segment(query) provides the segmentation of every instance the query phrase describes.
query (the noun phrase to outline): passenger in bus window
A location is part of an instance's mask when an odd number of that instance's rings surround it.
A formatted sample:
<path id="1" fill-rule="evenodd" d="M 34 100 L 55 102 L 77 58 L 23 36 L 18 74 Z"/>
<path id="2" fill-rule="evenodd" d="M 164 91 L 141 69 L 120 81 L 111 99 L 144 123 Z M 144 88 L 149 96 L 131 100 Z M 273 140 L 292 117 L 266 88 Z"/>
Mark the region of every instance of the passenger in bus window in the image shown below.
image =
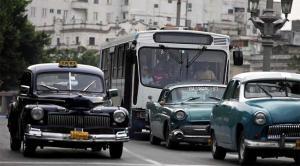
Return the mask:
<path id="1" fill-rule="evenodd" d="M 195 73 L 194 78 L 195 80 L 204 81 L 216 81 L 216 77 L 214 73 L 214 72 L 209 69 L 209 65 L 206 63 L 202 63 L 201 65 L 200 63 L 199 70 L 199 71 Z"/>
<path id="2" fill-rule="evenodd" d="M 157 57 L 157 61 L 158 60 L 156 65 L 154 69 L 154 82 L 159 85 L 161 85 L 165 83 L 168 79 L 169 75 L 168 71 L 169 69 L 167 64 L 168 64 L 166 57 L 163 55 L 158 55 Z"/>
<path id="3" fill-rule="evenodd" d="M 152 75 L 148 67 L 144 67 L 143 69 L 142 78 L 142 82 L 145 84 L 149 85 L 150 83 L 150 85 L 153 84 L 153 80 Z"/>

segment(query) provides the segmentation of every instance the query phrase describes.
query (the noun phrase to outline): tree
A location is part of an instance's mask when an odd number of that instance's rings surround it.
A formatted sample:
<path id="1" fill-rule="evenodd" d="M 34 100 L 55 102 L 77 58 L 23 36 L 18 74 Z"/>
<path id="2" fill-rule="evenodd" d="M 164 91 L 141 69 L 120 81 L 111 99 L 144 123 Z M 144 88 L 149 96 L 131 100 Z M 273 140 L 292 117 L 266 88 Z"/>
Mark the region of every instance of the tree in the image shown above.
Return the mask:
<path id="1" fill-rule="evenodd" d="M 44 45 L 49 43 L 49 37 L 45 34 L 41 32 L 35 32 L 34 28 L 29 22 L 25 13 L 25 7 L 28 5 L 29 1 L 25 0 L 1 0 L 0 3 L 0 66 L 0 80 L 4 81 L 0 90 L 7 90 L 16 89 L 17 85 L 17 81 L 19 77 L 26 67 L 26 66 L 37 63 L 41 62 L 43 53 L 43 49 Z"/>
<path id="2" fill-rule="evenodd" d="M 55 48 L 47 50 L 46 56 L 44 56 L 45 63 L 46 62 L 58 62 L 62 60 L 72 60 L 77 62 L 77 63 L 95 66 L 96 68 L 98 65 L 99 59 L 98 50 L 88 50 L 81 46 L 80 49 L 57 49 Z"/>

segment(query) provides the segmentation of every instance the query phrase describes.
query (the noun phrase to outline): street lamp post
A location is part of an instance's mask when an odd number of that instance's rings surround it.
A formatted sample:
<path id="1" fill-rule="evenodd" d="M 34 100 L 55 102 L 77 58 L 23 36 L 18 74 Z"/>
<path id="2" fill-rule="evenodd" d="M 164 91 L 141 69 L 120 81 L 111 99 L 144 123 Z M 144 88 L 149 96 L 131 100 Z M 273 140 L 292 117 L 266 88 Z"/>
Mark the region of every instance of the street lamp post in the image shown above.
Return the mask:
<path id="1" fill-rule="evenodd" d="M 293 0 L 281 0 L 282 12 L 283 13 L 285 14 L 285 18 L 283 19 L 280 17 L 275 16 L 273 8 L 273 0 L 267 0 L 266 8 L 263 12 L 263 15 L 259 16 L 259 12 L 258 8 L 259 4 L 259 0 L 248 0 L 248 12 L 251 12 L 251 16 L 250 19 L 256 28 L 259 29 L 262 35 L 262 45 L 264 50 L 263 61 L 263 70 L 266 71 L 270 71 L 270 65 L 272 53 L 273 45 L 274 43 L 273 38 L 276 32 L 283 27 L 284 24 L 288 21 L 287 17 L 291 10 Z"/>

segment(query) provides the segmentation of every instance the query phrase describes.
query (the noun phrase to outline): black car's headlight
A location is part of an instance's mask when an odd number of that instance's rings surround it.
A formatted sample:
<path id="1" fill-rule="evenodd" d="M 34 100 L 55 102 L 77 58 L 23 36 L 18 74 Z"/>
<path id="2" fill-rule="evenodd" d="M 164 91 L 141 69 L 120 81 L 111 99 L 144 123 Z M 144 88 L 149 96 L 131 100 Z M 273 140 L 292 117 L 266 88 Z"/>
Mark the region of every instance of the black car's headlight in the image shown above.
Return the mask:
<path id="1" fill-rule="evenodd" d="M 262 112 L 257 112 L 256 114 L 255 112 L 255 116 L 254 119 L 255 123 L 259 125 L 263 125 L 266 124 L 266 117 L 264 113 Z"/>
<path id="2" fill-rule="evenodd" d="M 186 118 L 186 114 L 183 110 L 179 110 L 175 112 L 175 116 L 177 120 L 184 120 Z"/>
<path id="3" fill-rule="evenodd" d="M 42 120 L 44 116 L 44 110 L 40 107 L 34 107 L 31 111 L 31 117 L 35 120 Z"/>
<path id="4" fill-rule="evenodd" d="M 118 123 L 123 123 L 124 122 L 126 118 L 126 114 L 125 111 L 121 110 L 116 110 L 113 115 L 114 121 Z"/>

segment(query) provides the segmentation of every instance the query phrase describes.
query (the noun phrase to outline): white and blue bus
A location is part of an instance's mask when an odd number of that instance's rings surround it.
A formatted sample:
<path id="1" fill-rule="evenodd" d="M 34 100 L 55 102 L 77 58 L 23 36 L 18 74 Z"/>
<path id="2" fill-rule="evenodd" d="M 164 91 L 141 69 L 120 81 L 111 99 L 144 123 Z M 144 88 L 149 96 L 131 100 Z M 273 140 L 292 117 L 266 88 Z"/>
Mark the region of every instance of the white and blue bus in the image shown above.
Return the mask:
<path id="1" fill-rule="evenodd" d="M 101 46 L 100 55 L 100 68 L 104 71 L 106 84 L 107 88 L 115 88 L 119 90 L 119 97 L 113 100 L 114 104 L 124 107 L 130 111 L 131 119 L 130 124 L 132 133 L 141 132 L 147 128 L 147 115 L 145 115 L 146 105 L 149 96 L 152 96 L 152 100 L 158 100 L 159 95 L 164 86 L 171 83 L 184 82 L 205 82 L 226 84 L 229 79 L 230 57 L 230 38 L 224 35 L 206 32 L 185 30 L 154 30 L 150 31 L 138 32 L 134 34 L 107 42 Z M 241 52 L 239 50 L 234 56 L 234 64 L 238 65 L 242 65 L 243 61 Z M 210 71 L 211 77 L 205 79 L 197 74 L 204 67 Z"/>

